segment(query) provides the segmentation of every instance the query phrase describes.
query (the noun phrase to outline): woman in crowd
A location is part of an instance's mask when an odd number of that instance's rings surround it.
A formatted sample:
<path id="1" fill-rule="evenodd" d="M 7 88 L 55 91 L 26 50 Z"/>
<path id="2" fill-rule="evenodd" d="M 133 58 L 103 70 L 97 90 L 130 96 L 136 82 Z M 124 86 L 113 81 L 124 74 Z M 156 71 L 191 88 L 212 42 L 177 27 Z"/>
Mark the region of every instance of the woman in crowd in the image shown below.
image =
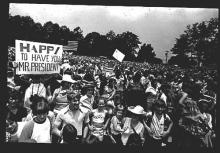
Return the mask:
<path id="1" fill-rule="evenodd" d="M 83 111 L 84 109 L 90 112 L 93 110 L 94 106 L 94 100 L 95 102 L 94 95 L 94 89 L 95 85 L 93 81 L 89 82 L 87 82 L 82 88 L 81 93 L 83 89 L 85 94 L 81 96 L 80 101 L 80 106 L 81 104 Z"/>
<path id="2" fill-rule="evenodd" d="M 36 95 L 34 94 L 41 96 L 45 98 L 47 98 L 46 89 L 43 83 L 42 82 L 41 75 L 31 75 L 31 82 L 30 86 L 26 89 L 25 93 L 24 102 L 24 108 L 25 106 L 28 110 L 28 111 L 32 110 L 30 108 L 31 103 L 30 99 L 31 95 Z"/>
<path id="3" fill-rule="evenodd" d="M 19 104 L 21 100 L 21 96 L 19 92 L 15 90 L 14 90 L 10 92 L 9 102 L 7 106 L 6 111 L 7 113 L 6 118 L 12 121 L 19 122 L 23 121 L 26 118 L 27 114 L 27 109 L 19 105 Z"/>
<path id="4" fill-rule="evenodd" d="M 18 142 L 19 137 L 20 139 L 21 132 L 24 126 L 25 122 L 21 122 L 13 121 L 9 119 L 6 119 L 6 142 Z"/>
<path id="5" fill-rule="evenodd" d="M 111 78 L 110 80 L 109 78 L 109 81 L 107 85 L 105 87 L 104 92 L 102 96 L 105 96 L 106 97 L 106 101 L 112 101 L 114 96 L 116 92 L 115 85 L 115 79 Z"/>
<path id="6" fill-rule="evenodd" d="M 143 115 L 146 114 L 146 113 L 142 107 L 138 105 L 136 106 L 132 106 L 128 107 L 128 110 L 130 114 L 126 114 L 130 117 L 126 117 L 124 123 L 123 129 L 125 129 L 125 130 L 122 134 L 121 138 L 123 145 L 131 146 L 133 145 L 138 146 L 142 146 L 144 142 L 144 125 L 141 123 Z M 135 135 L 135 136 L 131 136 L 131 135 Z M 135 139 L 133 138 L 135 137 Z"/>
<path id="7" fill-rule="evenodd" d="M 123 129 L 123 124 L 125 121 L 124 114 L 125 116 L 124 112 L 125 114 L 124 109 L 125 109 L 123 105 L 119 104 L 119 106 L 118 104 L 115 111 L 115 115 L 112 117 L 110 126 L 111 134 L 114 139 L 116 144 L 118 145 L 122 145 L 121 136 L 121 134 L 127 130 L 128 129 Z"/>
<path id="8" fill-rule="evenodd" d="M 50 102 L 51 104 L 52 102 L 55 106 L 54 109 L 54 113 L 59 113 L 59 111 L 68 105 L 67 95 L 71 90 L 71 85 L 74 83 L 76 83 L 76 81 L 72 79 L 71 75 L 67 74 L 64 74 L 62 80 L 58 80 L 61 84 L 61 86 L 54 91 L 52 98 Z"/>
<path id="9" fill-rule="evenodd" d="M 43 97 L 40 97 L 37 95 L 36 94 L 32 102 L 31 107 L 33 114 L 35 117 L 31 120 L 25 123 L 19 139 L 19 142 L 32 143 L 51 143 L 51 138 L 52 124 L 47 116 L 48 114 L 49 109 L 49 105 L 47 101 L 48 100 Z"/>
<path id="10" fill-rule="evenodd" d="M 105 109 L 105 103 L 104 98 L 100 97 L 98 104 L 98 108 L 91 111 L 90 116 L 90 122 L 86 128 L 88 128 L 88 134 L 86 142 L 89 144 L 96 143 L 102 143 L 104 138 L 104 133 L 105 135 L 106 130 L 109 120 L 109 118 L 106 110 Z"/>

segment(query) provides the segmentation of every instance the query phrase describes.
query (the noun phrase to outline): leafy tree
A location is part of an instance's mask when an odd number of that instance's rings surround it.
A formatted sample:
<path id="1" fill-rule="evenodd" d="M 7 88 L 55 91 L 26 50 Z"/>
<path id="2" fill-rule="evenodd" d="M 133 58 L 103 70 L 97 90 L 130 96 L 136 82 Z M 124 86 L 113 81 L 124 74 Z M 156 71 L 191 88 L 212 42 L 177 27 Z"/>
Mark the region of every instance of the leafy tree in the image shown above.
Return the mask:
<path id="1" fill-rule="evenodd" d="M 173 56 L 169 59 L 168 64 L 177 65 L 179 65 L 181 67 L 185 67 L 185 68 L 190 66 L 190 62 L 189 58 L 185 55 L 184 55 L 178 54 L 180 55 Z"/>
<path id="2" fill-rule="evenodd" d="M 71 30 L 71 36 L 70 40 L 74 40 L 77 41 L 75 40 L 79 41 L 83 40 L 84 36 L 83 38 L 83 31 L 82 30 L 79 26 L 74 29 L 73 30 L 72 32 Z"/>
<path id="3" fill-rule="evenodd" d="M 138 55 L 137 60 L 141 62 L 145 62 L 144 61 L 148 62 L 152 62 L 152 59 L 155 58 L 156 55 L 154 51 L 153 53 L 153 46 L 152 48 L 151 44 L 148 44 L 144 43 L 141 47 L 138 53 Z"/>
<path id="4" fill-rule="evenodd" d="M 31 40 L 38 42 L 42 42 L 43 38 L 43 28 L 41 24 L 42 23 L 35 23 L 32 28 L 32 32 L 30 34 Z"/>
<path id="5" fill-rule="evenodd" d="M 152 63 L 157 64 L 162 64 L 163 63 L 162 59 L 155 57 L 152 59 Z"/>
<path id="6" fill-rule="evenodd" d="M 138 36 L 132 33 L 133 32 L 126 31 L 128 32 L 123 32 L 122 34 L 118 34 L 116 37 L 115 41 L 116 45 L 116 48 L 120 50 L 121 52 L 125 54 L 125 59 L 123 60 L 127 60 L 132 61 L 136 58 L 134 54 L 136 49 L 140 46 L 137 45 L 141 43 L 139 40 Z"/>
<path id="7" fill-rule="evenodd" d="M 97 55 L 97 49 L 98 43 L 101 38 L 101 35 L 100 34 L 96 32 L 92 32 L 92 33 L 87 34 L 81 43 L 82 45 L 81 44 L 79 51 L 80 49 L 80 53 L 82 53 L 84 55 L 88 55 L 90 56 Z"/>
<path id="8" fill-rule="evenodd" d="M 218 35 L 219 35 L 218 28 L 219 22 L 218 18 L 212 18 L 208 21 L 204 21 L 200 23 L 195 23 L 186 27 L 186 29 L 183 34 L 181 34 L 179 38 L 177 38 L 173 48 L 171 50 L 172 53 L 178 55 L 191 57 L 191 55 L 195 55 L 197 59 L 198 63 L 202 63 L 206 65 L 213 64 L 217 62 L 216 53 L 217 53 Z"/>
<path id="9" fill-rule="evenodd" d="M 111 40 L 109 41 L 115 40 L 116 36 L 116 35 L 113 30 L 110 30 L 106 35 L 107 40 Z"/>
<path id="10" fill-rule="evenodd" d="M 70 37 L 70 29 L 66 26 L 61 26 L 60 28 L 60 32 L 61 40 L 60 41 L 62 45 L 67 45 L 68 43 L 68 41 Z"/>

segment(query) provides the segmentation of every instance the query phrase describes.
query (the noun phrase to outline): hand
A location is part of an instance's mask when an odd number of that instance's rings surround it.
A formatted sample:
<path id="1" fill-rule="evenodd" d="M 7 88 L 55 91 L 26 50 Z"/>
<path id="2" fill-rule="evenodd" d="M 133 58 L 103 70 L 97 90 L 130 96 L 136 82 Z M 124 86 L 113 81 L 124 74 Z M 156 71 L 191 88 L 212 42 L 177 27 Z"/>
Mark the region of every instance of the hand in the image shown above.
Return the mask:
<path id="1" fill-rule="evenodd" d="M 163 138 L 167 136 L 169 133 L 169 131 L 164 131 L 162 135 Z"/>
<path id="2" fill-rule="evenodd" d="M 150 136 L 151 134 L 152 136 L 153 132 L 150 128 L 147 128 L 147 130 Z"/>
<path id="3" fill-rule="evenodd" d="M 59 93 L 57 91 L 55 94 L 55 99 L 57 97 Z"/>
<path id="4" fill-rule="evenodd" d="M 13 62 L 13 67 L 16 68 L 18 67 L 18 63 L 14 61 Z"/>
<path id="5" fill-rule="evenodd" d="M 128 128 L 128 127 L 127 125 L 124 129 L 123 127 L 123 132 L 125 132 Z"/>
<path id="6" fill-rule="evenodd" d="M 88 125 L 89 130 L 92 131 L 94 128 L 94 126 L 90 125 Z"/>

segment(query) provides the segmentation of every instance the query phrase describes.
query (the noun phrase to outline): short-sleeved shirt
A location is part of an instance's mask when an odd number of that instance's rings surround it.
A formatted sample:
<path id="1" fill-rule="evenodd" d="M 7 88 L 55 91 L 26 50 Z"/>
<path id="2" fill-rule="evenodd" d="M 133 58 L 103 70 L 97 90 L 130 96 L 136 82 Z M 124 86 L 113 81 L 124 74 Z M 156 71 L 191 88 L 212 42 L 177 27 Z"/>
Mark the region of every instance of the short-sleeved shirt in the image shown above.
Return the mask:
<path id="1" fill-rule="evenodd" d="M 63 108 L 57 116 L 54 124 L 59 126 L 63 121 L 63 125 L 62 130 L 63 128 L 66 124 L 72 124 L 77 130 L 77 134 L 78 136 L 82 136 L 82 133 L 83 123 L 88 123 L 89 121 L 89 116 L 88 112 L 85 112 L 80 109 L 75 111 L 74 112 L 69 109 L 69 106 L 68 106 L 64 108 Z"/>
<path id="2" fill-rule="evenodd" d="M 157 117 L 155 113 L 149 112 L 146 117 L 147 119 L 151 118 L 150 128 L 152 131 L 152 132 L 151 136 L 155 139 L 159 139 L 163 138 L 161 137 L 163 133 L 165 130 L 165 120 L 171 122 L 171 121 L 170 117 L 166 114 L 163 114 L 161 118 L 159 120 Z"/>
<path id="3" fill-rule="evenodd" d="M 98 111 L 98 109 L 94 109 L 93 111 L 92 109 L 91 115 L 92 113 L 91 122 L 93 127 L 94 127 L 93 131 L 91 131 L 91 135 L 92 134 L 96 136 L 103 136 L 104 132 L 103 126 L 104 128 L 104 126 L 107 113 L 107 111 L 105 110 L 101 112 Z"/>

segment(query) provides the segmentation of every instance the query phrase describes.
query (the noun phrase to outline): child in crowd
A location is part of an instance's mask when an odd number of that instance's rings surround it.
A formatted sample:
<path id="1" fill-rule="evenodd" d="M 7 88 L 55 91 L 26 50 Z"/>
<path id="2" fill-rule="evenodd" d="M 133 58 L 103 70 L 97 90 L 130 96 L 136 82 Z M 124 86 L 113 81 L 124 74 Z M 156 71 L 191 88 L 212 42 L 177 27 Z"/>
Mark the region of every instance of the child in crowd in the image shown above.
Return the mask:
<path id="1" fill-rule="evenodd" d="M 147 130 L 148 133 L 144 146 L 147 149 L 157 149 L 161 148 L 162 144 L 168 136 L 170 132 L 173 125 L 173 123 L 169 116 L 165 113 L 166 105 L 164 101 L 160 99 L 157 99 L 153 105 L 153 110 L 146 115 L 146 118 L 144 122 L 143 121 L 146 130 Z"/>
<path id="2" fill-rule="evenodd" d="M 40 97 L 37 95 L 35 95 L 32 102 L 31 107 L 33 114 L 35 117 L 31 120 L 25 123 L 24 127 L 21 133 L 19 140 L 19 142 L 34 143 L 51 143 L 51 135 L 52 125 L 48 117 L 47 117 L 49 109 L 49 105 L 47 101 L 44 97 Z"/>

